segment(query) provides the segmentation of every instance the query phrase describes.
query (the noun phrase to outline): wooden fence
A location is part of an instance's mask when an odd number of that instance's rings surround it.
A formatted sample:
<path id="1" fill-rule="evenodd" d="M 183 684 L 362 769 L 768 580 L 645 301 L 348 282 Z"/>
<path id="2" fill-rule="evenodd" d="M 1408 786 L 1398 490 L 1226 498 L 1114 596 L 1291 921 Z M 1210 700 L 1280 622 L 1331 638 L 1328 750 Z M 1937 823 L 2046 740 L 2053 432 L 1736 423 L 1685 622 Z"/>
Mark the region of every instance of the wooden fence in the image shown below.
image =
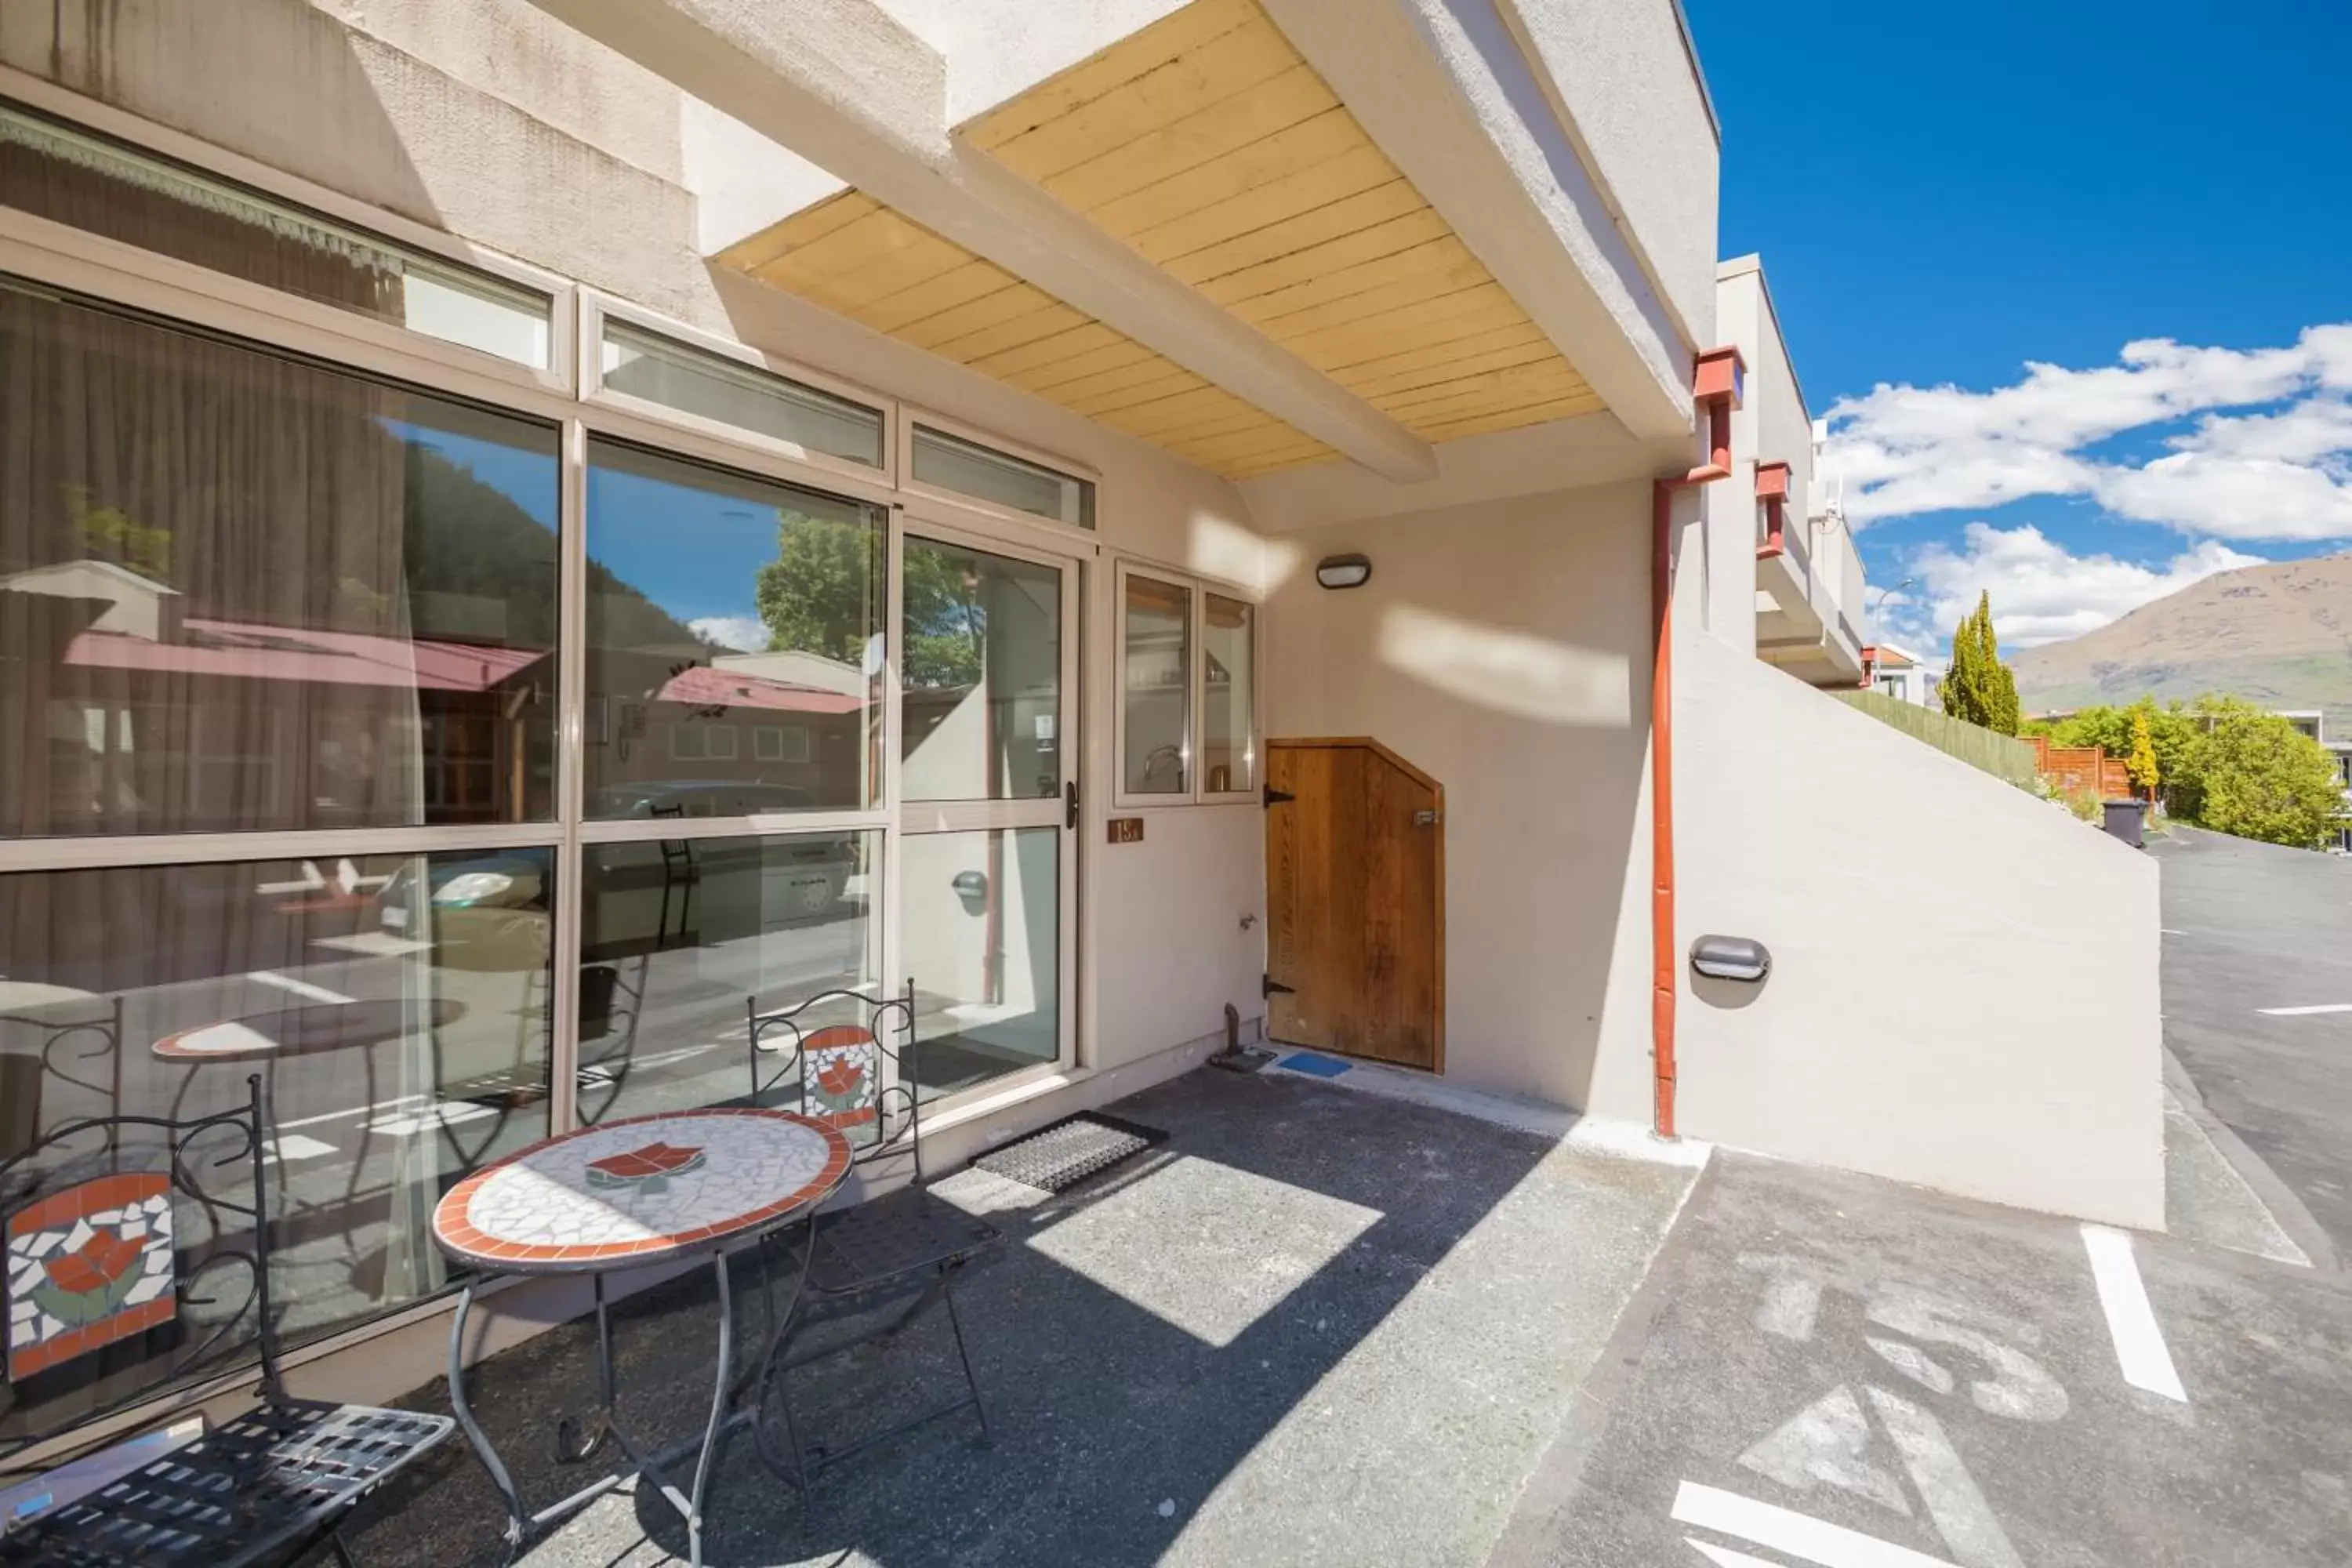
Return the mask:
<path id="1" fill-rule="evenodd" d="M 2036 748 L 2023 742 L 1872 689 L 1832 690 L 1827 694 L 1964 763 L 2026 790 L 2032 790 L 2039 767 Z"/>
<path id="2" fill-rule="evenodd" d="M 2062 747 L 2052 744 L 2046 736 L 2030 737 L 2037 771 L 2067 793 L 2087 789 L 2103 799 L 2132 797 L 2136 795 L 2125 760 L 2107 757 L 2102 747 Z"/>

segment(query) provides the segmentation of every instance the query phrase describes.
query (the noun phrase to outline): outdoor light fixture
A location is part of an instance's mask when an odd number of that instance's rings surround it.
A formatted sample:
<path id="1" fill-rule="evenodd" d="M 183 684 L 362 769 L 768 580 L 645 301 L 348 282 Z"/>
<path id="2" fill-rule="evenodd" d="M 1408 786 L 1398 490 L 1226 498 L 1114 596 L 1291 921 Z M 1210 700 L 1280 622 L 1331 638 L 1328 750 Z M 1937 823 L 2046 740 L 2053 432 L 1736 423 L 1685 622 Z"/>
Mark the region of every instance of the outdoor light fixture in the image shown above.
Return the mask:
<path id="1" fill-rule="evenodd" d="M 1769 973 L 1771 962 L 1769 951 L 1759 942 L 1750 939 L 1706 934 L 1694 941 L 1689 960 L 1695 971 L 1706 977 L 1752 984 L 1762 982 Z"/>
<path id="2" fill-rule="evenodd" d="M 1371 564 L 1367 557 L 1359 552 L 1328 556 L 1318 563 L 1315 574 L 1318 584 L 1328 589 L 1345 589 L 1361 586 L 1371 575 Z"/>

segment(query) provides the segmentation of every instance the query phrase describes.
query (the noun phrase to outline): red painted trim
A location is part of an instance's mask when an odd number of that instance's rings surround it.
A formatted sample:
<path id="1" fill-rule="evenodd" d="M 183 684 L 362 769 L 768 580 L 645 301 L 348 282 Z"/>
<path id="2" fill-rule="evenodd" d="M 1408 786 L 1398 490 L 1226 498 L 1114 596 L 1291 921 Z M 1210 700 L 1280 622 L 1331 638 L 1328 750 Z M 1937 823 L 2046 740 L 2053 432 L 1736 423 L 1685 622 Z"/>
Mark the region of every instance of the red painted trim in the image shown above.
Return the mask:
<path id="1" fill-rule="evenodd" d="M 1706 409 L 1709 462 L 1678 476 L 1654 480 L 1651 581 L 1654 642 L 1651 711 L 1651 798 L 1653 823 L 1652 930 L 1652 1016 L 1654 1130 L 1661 1138 L 1675 1138 L 1677 1068 L 1675 1032 L 1679 967 L 1675 925 L 1676 880 L 1673 774 L 1673 500 L 1676 491 L 1728 478 L 1731 470 L 1731 412 L 1740 393 L 1740 363 L 1737 349 L 1718 349 L 1701 356 L 1695 375 L 1695 395 Z"/>
<path id="2" fill-rule="evenodd" d="M 1789 486 L 1790 466 L 1786 460 L 1759 463 L 1756 471 L 1756 495 L 1759 500 L 1785 500 L 1790 492 Z"/>

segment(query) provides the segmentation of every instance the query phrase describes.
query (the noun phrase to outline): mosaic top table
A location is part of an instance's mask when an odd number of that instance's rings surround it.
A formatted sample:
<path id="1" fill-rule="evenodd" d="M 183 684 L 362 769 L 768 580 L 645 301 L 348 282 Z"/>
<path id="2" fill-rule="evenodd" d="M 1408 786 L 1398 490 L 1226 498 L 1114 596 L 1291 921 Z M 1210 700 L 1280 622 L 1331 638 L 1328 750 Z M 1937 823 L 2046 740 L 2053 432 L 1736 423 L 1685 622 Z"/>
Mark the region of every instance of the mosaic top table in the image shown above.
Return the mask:
<path id="1" fill-rule="evenodd" d="M 467 1321 L 478 1291 L 499 1275 L 590 1275 L 595 1290 L 601 1388 L 586 1430 L 567 1418 L 559 1435 L 559 1451 L 567 1460 L 584 1461 L 610 1435 L 687 1521 L 691 1563 L 699 1565 L 704 1498 L 727 1418 L 732 1382 L 733 1321 L 728 1257 L 815 1211 L 847 1179 L 852 1150 L 840 1131 L 814 1118 L 781 1110 L 719 1108 L 633 1117 L 552 1137 L 486 1166 L 454 1186 L 435 1210 L 433 1236 L 445 1253 L 478 1270 L 466 1286 L 451 1330 L 449 1375 L 453 1413 L 509 1506 L 509 1562 L 531 1532 L 561 1520 L 619 1483 L 608 1477 L 536 1513 L 527 1513 L 509 1474 L 473 1417 L 463 1390 L 463 1347 Z M 667 1473 L 686 1448 L 653 1453 L 642 1449 L 614 1416 L 615 1388 L 604 1279 L 611 1270 L 708 1258 L 718 1285 L 718 1360 L 713 1396 L 690 1489 L 682 1492 Z"/>

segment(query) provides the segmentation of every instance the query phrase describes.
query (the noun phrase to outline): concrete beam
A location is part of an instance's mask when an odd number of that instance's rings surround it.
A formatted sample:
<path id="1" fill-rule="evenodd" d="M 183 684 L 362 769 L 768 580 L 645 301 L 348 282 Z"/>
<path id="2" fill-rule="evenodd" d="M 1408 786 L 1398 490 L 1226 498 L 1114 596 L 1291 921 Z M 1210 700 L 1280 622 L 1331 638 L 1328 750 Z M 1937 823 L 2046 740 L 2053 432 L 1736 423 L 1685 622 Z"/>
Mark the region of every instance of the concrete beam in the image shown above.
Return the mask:
<path id="1" fill-rule="evenodd" d="M 1494 0 L 1264 0 L 1275 21 L 1381 147 L 1639 440 L 1685 441 L 1692 431 L 1691 344 L 1618 228 L 1612 205 L 1579 154 Z"/>
<path id="2" fill-rule="evenodd" d="M 1428 443 L 982 153 L 964 148 L 950 134 L 945 61 L 868 0 L 533 0 L 541 8 L 896 209 L 1393 480 L 1418 481 L 1437 472 Z"/>

